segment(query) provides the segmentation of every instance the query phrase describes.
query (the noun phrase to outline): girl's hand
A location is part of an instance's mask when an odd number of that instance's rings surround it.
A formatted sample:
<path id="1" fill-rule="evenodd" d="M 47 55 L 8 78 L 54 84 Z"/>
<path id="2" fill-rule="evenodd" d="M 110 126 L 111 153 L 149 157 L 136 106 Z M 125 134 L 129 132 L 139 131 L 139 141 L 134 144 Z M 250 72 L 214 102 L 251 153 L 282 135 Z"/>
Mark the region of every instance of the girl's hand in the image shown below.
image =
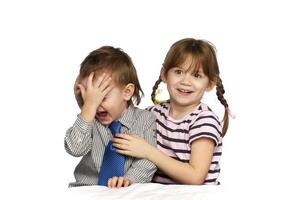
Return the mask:
<path id="1" fill-rule="evenodd" d="M 109 188 L 113 188 L 128 187 L 130 185 L 130 181 L 127 179 L 123 177 L 113 177 L 109 179 L 107 184 Z"/>
<path id="2" fill-rule="evenodd" d="M 129 156 L 140 158 L 146 158 L 147 160 L 148 155 L 152 152 L 150 152 L 153 147 L 142 138 L 136 135 L 130 134 L 132 135 L 126 134 L 119 134 L 112 139 L 113 145 L 116 149 L 116 152 Z"/>
<path id="3" fill-rule="evenodd" d="M 102 102 L 105 96 L 110 92 L 113 87 L 113 84 L 111 84 L 111 79 L 108 75 L 104 74 L 103 74 L 99 77 L 93 82 L 94 75 L 93 71 L 89 76 L 87 80 L 86 86 L 82 83 L 81 83 L 77 85 L 80 90 L 83 101 L 83 105 L 81 114 L 85 121 L 90 122 L 94 119 L 96 112 L 97 109 Z"/>

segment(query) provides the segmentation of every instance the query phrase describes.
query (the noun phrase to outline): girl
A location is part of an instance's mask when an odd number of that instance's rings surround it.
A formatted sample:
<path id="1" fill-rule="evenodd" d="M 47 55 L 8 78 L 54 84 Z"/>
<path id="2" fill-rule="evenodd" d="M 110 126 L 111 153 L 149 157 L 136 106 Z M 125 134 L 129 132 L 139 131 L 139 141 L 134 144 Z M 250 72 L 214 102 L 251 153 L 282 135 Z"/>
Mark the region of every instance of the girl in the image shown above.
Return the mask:
<path id="1" fill-rule="evenodd" d="M 165 59 L 161 70 L 160 75 L 153 88 L 152 97 L 153 102 L 156 103 L 156 91 L 160 82 L 166 83 L 170 98 L 167 102 L 158 104 L 147 109 L 157 116 L 156 123 L 157 148 L 150 145 L 144 140 L 138 136 L 121 134 L 113 139 L 113 145 L 118 148 L 117 152 L 125 155 L 147 159 L 154 163 L 159 169 L 153 178 L 153 182 L 168 184 L 220 184 L 217 180 L 220 172 L 219 162 L 222 152 L 222 137 L 225 136 L 228 126 L 228 106 L 227 102 L 223 96 L 224 92 L 222 81 L 219 75 L 219 70 L 214 46 L 206 41 L 187 38 L 179 41 L 172 45 Z M 205 104 L 201 102 L 204 93 L 212 90 L 216 86 L 217 97 L 225 109 L 223 121 L 223 126 L 214 112 Z"/>

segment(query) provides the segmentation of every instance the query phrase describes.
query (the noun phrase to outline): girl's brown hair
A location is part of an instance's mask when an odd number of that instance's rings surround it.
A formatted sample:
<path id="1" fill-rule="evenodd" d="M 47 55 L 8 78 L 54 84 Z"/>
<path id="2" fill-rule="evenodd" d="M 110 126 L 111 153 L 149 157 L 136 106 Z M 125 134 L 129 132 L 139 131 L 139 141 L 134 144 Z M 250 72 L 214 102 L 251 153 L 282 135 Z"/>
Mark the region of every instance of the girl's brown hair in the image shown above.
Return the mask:
<path id="1" fill-rule="evenodd" d="M 100 48 L 93 51 L 85 58 L 81 64 L 79 76 L 79 80 L 89 76 L 90 73 L 95 72 L 95 77 L 99 77 L 103 70 L 105 70 L 111 74 L 112 78 L 116 84 L 120 86 L 124 86 L 130 83 L 134 84 L 135 88 L 132 99 L 128 102 L 129 105 L 134 103 L 132 100 L 134 97 L 134 100 L 137 105 L 139 104 L 143 95 L 143 92 L 140 85 L 135 67 L 134 66 L 131 59 L 122 49 L 109 46 L 104 46 Z"/>
<path id="2" fill-rule="evenodd" d="M 226 100 L 223 96 L 225 92 L 220 75 L 218 64 L 216 57 L 216 50 L 213 44 L 207 41 L 203 40 L 198 40 L 191 38 L 187 38 L 176 42 L 172 45 L 167 54 L 164 61 L 163 65 L 165 76 L 166 76 L 168 71 L 172 68 L 178 66 L 184 62 L 189 55 L 192 59 L 192 64 L 190 67 L 196 71 L 202 66 L 205 75 L 209 78 L 210 82 L 216 82 L 216 94 L 218 99 L 225 108 L 223 120 L 223 128 L 222 132 L 224 137 L 228 129 L 229 121 L 228 104 Z M 160 77 L 155 83 L 151 96 L 153 102 L 156 103 L 155 97 L 156 95 L 156 91 L 159 85 L 162 81 Z"/>

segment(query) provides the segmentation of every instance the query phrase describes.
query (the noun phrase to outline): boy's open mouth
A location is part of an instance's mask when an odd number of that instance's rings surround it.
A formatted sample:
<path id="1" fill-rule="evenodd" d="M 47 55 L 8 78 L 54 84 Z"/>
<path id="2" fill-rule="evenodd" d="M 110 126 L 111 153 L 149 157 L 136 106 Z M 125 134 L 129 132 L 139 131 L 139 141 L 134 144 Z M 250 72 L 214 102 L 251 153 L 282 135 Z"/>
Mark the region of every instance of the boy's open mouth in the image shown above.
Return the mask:
<path id="1" fill-rule="evenodd" d="M 97 116 L 101 118 L 105 118 L 108 114 L 108 112 L 106 111 L 100 111 L 102 112 L 97 112 Z"/>

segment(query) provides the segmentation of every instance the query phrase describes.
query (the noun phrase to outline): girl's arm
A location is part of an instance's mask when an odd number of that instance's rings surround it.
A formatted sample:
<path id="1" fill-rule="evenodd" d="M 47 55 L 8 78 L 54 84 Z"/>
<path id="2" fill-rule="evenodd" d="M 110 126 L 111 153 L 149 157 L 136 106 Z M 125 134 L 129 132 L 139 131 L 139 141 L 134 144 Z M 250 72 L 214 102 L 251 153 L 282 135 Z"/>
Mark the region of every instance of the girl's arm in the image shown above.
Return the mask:
<path id="1" fill-rule="evenodd" d="M 185 163 L 176 160 L 168 156 L 155 147 L 150 145 L 140 137 L 131 135 L 120 134 L 118 137 L 113 139 L 113 145 L 118 148 L 117 152 L 125 155 L 136 157 L 145 158 L 149 160 L 154 163 L 157 167 L 167 175 L 172 178 L 176 181 L 182 184 L 194 184 L 198 185 L 204 182 L 208 172 L 211 162 L 213 156 L 214 146 L 214 140 L 207 138 L 201 138 L 196 140 L 192 142 L 191 147 L 191 155 L 189 163 Z"/>

